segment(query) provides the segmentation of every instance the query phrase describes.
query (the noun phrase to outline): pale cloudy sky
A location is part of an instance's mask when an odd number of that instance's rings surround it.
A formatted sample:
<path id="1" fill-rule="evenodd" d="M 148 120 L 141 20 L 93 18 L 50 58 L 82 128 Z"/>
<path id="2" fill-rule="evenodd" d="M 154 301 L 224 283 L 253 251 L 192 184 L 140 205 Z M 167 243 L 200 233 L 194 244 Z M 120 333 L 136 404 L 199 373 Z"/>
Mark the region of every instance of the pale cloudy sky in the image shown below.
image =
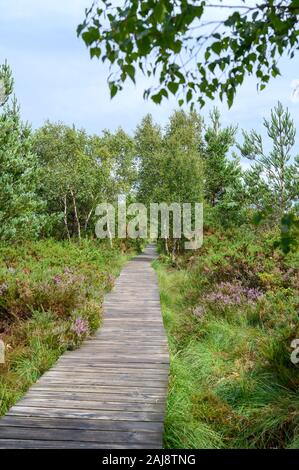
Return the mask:
<path id="1" fill-rule="evenodd" d="M 89 131 L 98 133 L 105 128 L 113 130 L 120 126 L 124 127 L 127 131 L 132 132 L 144 114 L 151 112 L 156 120 L 162 124 L 166 122 L 167 118 L 176 105 L 173 99 L 158 106 L 143 100 L 142 95 L 143 91 L 142 78 L 136 87 L 128 83 L 123 92 L 111 101 L 106 83 L 108 68 L 96 60 L 90 61 L 88 52 L 83 43 L 76 35 L 76 27 L 84 17 L 84 9 L 90 5 L 93 0 L 0 0 L 0 64 L 6 58 L 11 65 L 15 78 L 15 92 L 21 104 L 23 118 L 29 121 L 36 127 L 42 125 L 45 119 L 59 120 L 85 128 Z M 299 55 L 291 61 L 285 59 L 280 61 L 282 76 L 273 80 L 263 92 L 257 94 L 255 80 L 247 80 L 239 92 L 231 110 L 224 104 L 220 104 L 223 124 L 237 123 L 240 128 L 262 130 L 262 117 L 269 115 L 270 109 L 279 101 L 288 106 L 299 130 L 299 102 L 298 95 L 292 99 L 292 85 L 299 83 Z M 201 112 L 206 117 L 216 102 L 209 102 Z"/>

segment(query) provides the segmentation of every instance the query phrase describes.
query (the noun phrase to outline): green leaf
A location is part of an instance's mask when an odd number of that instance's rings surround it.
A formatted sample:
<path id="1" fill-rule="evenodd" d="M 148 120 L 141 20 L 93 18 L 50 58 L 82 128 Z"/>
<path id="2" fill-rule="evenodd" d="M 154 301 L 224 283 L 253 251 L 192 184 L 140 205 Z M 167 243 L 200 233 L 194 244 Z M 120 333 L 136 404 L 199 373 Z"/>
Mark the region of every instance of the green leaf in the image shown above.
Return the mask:
<path id="1" fill-rule="evenodd" d="M 123 68 L 123 69 L 129 76 L 134 83 L 135 83 L 135 70 L 134 66 L 130 65 L 125 65 Z"/>
<path id="2" fill-rule="evenodd" d="M 234 94 L 235 94 L 233 89 L 231 88 L 229 88 L 226 93 L 227 97 L 227 100 L 228 106 L 230 109 L 232 105 L 234 100 Z"/>
<path id="3" fill-rule="evenodd" d="M 80 36 L 80 35 L 85 28 L 86 26 L 86 22 L 85 20 L 82 24 L 78 25 L 77 30 L 77 35 Z"/>
<path id="4" fill-rule="evenodd" d="M 175 41 L 171 46 L 170 48 L 176 53 L 179 53 L 181 51 L 182 45 L 181 41 Z"/>
<path id="5" fill-rule="evenodd" d="M 205 53 L 205 60 L 208 61 L 209 57 L 210 59 L 211 54 L 209 50 L 207 49 Z"/>
<path id="6" fill-rule="evenodd" d="M 98 47 L 93 47 L 95 48 L 90 48 L 90 54 L 91 60 L 94 56 L 95 57 L 99 58 L 101 54 L 101 49 Z"/>
<path id="7" fill-rule="evenodd" d="M 220 55 L 220 54 L 222 50 L 222 44 L 219 40 L 218 42 L 214 42 L 211 46 L 211 48 L 213 51 L 214 52 L 218 55 Z"/>
<path id="8" fill-rule="evenodd" d="M 160 93 L 158 93 L 156 94 L 151 96 L 152 101 L 157 104 L 160 104 L 162 99 L 162 97 Z"/>
<path id="9" fill-rule="evenodd" d="M 89 46 L 94 42 L 98 40 L 100 36 L 99 30 L 98 29 L 94 27 L 91 27 L 81 35 L 86 45 Z"/>
<path id="10" fill-rule="evenodd" d="M 177 82 L 169 82 L 167 85 L 168 88 L 172 94 L 175 94 L 177 92 L 179 85 Z"/>
<path id="11" fill-rule="evenodd" d="M 116 86 L 115 83 L 111 82 L 109 84 L 110 91 L 110 95 L 111 99 L 117 94 L 118 90 L 117 84 Z"/>
<path id="12" fill-rule="evenodd" d="M 271 72 L 271 75 L 275 78 L 276 76 L 280 75 L 280 72 L 276 65 L 273 65 Z"/>
<path id="13" fill-rule="evenodd" d="M 191 101 L 192 97 L 193 94 L 191 89 L 189 89 L 187 93 L 186 98 L 187 103 Z"/>
<path id="14" fill-rule="evenodd" d="M 165 7 L 162 1 L 158 1 L 154 9 L 153 14 L 154 17 L 157 22 L 161 22 L 166 12 Z"/>

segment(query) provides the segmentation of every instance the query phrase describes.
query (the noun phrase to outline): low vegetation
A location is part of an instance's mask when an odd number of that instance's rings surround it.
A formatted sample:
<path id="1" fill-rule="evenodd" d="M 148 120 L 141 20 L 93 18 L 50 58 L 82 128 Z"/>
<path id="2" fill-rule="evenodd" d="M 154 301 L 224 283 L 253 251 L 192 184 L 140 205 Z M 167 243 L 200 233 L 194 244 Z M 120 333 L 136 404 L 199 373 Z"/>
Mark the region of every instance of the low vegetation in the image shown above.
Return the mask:
<path id="1" fill-rule="evenodd" d="M 2 245 L 0 249 L 0 335 L 6 346 L 6 363 L 0 366 L 0 414 L 5 413 L 23 394 L 33 382 L 54 363 L 65 350 L 77 348 L 82 341 L 100 326 L 103 294 L 112 288 L 115 277 L 128 257 L 130 252 L 122 252 L 119 245 L 111 248 L 105 243 L 85 240 L 80 243 L 74 242 L 59 242 L 49 239 L 37 242 L 27 242 L 21 245 Z"/>
<path id="2" fill-rule="evenodd" d="M 299 336 L 298 313 L 299 257 L 298 252 L 285 256 L 279 251 L 273 249 L 274 234 L 266 231 L 255 233 L 248 228 L 241 230 L 210 230 L 206 233 L 203 247 L 195 253 L 181 255 L 173 265 L 168 256 L 162 255 L 156 266 L 159 277 L 164 322 L 167 329 L 171 353 L 171 375 L 166 418 L 165 445 L 169 448 L 299 448 L 299 405 L 298 388 L 299 384 L 298 367 L 291 362 L 291 341 Z"/>

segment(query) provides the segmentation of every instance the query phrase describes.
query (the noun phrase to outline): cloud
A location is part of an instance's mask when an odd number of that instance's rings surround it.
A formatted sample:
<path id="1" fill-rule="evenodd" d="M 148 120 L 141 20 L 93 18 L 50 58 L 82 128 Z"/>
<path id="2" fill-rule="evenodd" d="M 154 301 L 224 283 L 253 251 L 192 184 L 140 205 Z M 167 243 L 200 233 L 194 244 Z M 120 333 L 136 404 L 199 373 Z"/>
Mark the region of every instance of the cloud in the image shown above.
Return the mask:
<path id="1" fill-rule="evenodd" d="M 82 19 L 84 15 L 84 10 L 91 5 L 92 0 L 49 0 L 45 1 L 35 0 L 16 0 L 9 2 L 6 0 L 0 0 L 0 8 L 1 14 L 6 21 L 11 20 L 16 21 L 21 20 L 23 21 L 29 18 L 32 20 L 39 19 L 41 23 L 49 21 L 49 17 L 56 18 L 57 21 L 63 17 Z"/>

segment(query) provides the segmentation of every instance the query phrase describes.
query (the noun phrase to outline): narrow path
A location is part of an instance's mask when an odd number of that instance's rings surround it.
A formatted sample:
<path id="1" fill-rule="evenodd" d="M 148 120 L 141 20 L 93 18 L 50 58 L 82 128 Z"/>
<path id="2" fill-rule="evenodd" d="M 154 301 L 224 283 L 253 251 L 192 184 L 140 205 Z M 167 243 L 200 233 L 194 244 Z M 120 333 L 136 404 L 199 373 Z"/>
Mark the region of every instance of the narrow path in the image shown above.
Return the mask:
<path id="1" fill-rule="evenodd" d="M 0 421 L 0 448 L 162 448 L 163 422 L 168 380 L 169 357 L 166 337 L 162 321 L 158 286 L 156 276 L 151 264 L 156 254 L 154 245 L 150 245 L 143 253 L 128 263 L 117 280 L 114 289 L 104 299 L 104 324 L 92 339 L 85 341 L 79 350 L 64 353 L 52 369 L 45 373 L 20 401 Z"/>

